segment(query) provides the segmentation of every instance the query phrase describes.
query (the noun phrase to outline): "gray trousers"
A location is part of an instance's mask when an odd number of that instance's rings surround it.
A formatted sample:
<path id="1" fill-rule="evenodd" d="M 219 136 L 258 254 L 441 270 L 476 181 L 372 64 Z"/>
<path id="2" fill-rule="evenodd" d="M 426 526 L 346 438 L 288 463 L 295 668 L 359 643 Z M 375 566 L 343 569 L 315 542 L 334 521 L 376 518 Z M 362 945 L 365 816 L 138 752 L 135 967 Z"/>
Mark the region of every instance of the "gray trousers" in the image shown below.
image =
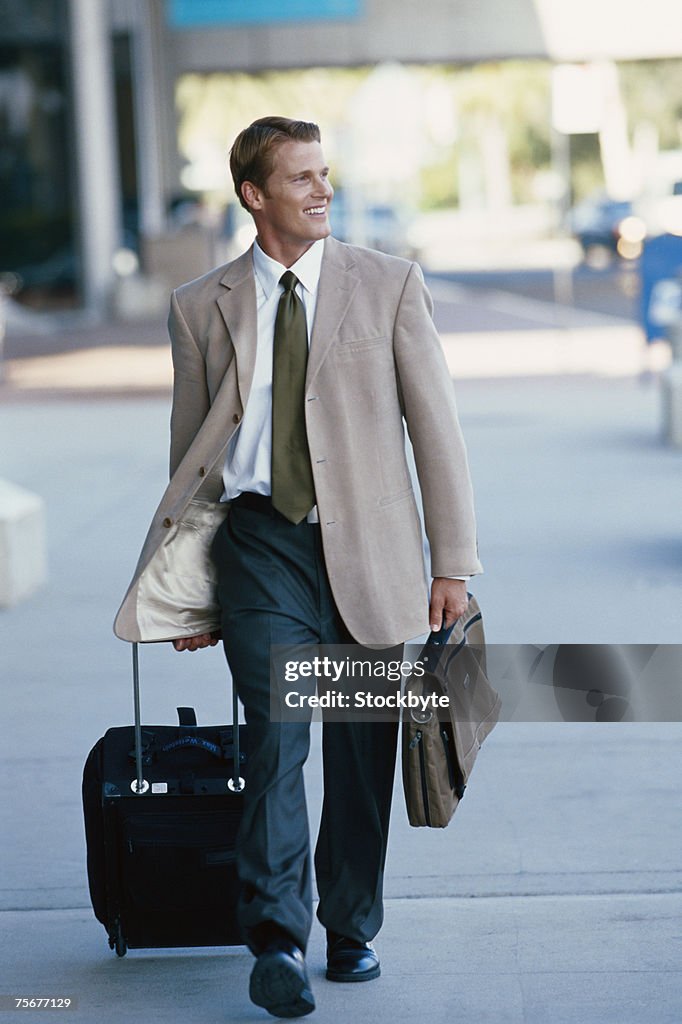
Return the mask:
<path id="1" fill-rule="evenodd" d="M 319 524 L 291 524 L 280 516 L 233 505 L 213 541 L 212 556 L 217 569 L 224 649 L 250 732 L 244 814 L 237 841 L 237 867 L 241 889 L 238 915 L 249 947 L 258 955 L 269 923 L 285 929 L 305 952 L 312 923 L 312 898 L 310 840 L 302 769 L 309 751 L 310 721 L 282 722 L 270 721 L 270 644 L 353 644 L 334 602 L 324 564 Z M 346 721 L 323 722 L 324 802 L 314 861 L 319 900 L 317 918 L 328 929 L 361 942 L 372 940 L 383 922 L 382 893 L 396 752 L 397 723 Z"/>

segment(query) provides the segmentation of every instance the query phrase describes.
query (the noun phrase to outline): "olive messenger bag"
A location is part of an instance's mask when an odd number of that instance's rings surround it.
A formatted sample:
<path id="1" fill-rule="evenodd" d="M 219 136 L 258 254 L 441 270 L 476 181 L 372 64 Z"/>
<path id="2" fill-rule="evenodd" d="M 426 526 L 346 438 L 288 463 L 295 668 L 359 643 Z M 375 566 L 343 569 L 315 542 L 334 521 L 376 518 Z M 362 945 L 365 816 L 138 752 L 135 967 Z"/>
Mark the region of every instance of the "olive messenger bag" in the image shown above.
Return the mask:
<path id="1" fill-rule="evenodd" d="M 450 627 L 431 633 L 418 658 L 425 665 L 425 673 L 419 677 L 414 670 L 406 682 L 406 690 L 419 696 L 433 694 L 450 698 L 448 708 L 404 710 L 402 728 L 402 775 L 409 821 L 412 826 L 447 827 L 464 793 L 481 744 L 498 721 L 501 707 L 500 697 L 490 684 L 487 675 L 485 641 L 481 610 L 475 598 L 469 593 L 469 604 L 464 614 Z"/>

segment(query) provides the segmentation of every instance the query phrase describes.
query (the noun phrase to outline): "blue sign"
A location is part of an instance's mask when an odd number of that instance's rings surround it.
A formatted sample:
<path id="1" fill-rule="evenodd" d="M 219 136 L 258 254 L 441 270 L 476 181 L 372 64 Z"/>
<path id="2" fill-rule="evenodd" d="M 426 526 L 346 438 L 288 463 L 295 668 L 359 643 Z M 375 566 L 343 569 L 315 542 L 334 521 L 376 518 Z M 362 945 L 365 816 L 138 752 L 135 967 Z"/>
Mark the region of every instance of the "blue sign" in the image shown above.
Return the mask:
<path id="1" fill-rule="evenodd" d="M 304 22 L 323 20 L 347 20 L 357 18 L 362 12 L 362 0 L 168 0 L 168 18 L 171 25 L 177 28 L 193 28 L 225 25 L 265 25 L 269 23 Z"/>

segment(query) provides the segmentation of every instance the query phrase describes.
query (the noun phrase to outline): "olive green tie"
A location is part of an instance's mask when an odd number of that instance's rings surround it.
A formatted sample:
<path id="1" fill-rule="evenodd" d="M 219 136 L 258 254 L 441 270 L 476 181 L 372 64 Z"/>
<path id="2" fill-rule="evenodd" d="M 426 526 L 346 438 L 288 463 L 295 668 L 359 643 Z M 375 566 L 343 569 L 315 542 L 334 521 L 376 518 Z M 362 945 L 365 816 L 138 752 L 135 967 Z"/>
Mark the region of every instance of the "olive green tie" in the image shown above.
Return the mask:
<path id="1" fill-rule="evenodd" d="M 296 525 L 308 514 L 315 504 L 315 493 L 305 425 L 305 381 L 308 352 L 306 317 L 303 303 L 294 291 L 298 280 L 290 270 L 279 279 L 284 288 L 279 302 L 274 332 L 272 399 L 272 475 L 271 480 L 272 502 L 275 509 Z"/>

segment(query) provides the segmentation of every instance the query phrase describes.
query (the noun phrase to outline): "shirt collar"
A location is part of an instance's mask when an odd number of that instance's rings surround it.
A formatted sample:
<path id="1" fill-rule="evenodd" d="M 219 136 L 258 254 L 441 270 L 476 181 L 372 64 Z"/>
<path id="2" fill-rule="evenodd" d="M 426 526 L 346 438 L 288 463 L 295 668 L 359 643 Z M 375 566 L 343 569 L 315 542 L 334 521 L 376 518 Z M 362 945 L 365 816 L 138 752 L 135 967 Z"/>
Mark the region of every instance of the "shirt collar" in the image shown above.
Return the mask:
<path id="1" fill-rule="evenodd" d="M 318 287 L 324 248 L 324 238 L 313 243 L 307 251 L 289 268 L 285 267 L 265 253 L 256 240 L 253 247 L 253 258 L 254 270 L 266 299 L 269 299 L 273 292 L 277 287 L 282 276 L 288 269 L 294 273 L 302 285 L 311 295 L 315 295 Z"/>

